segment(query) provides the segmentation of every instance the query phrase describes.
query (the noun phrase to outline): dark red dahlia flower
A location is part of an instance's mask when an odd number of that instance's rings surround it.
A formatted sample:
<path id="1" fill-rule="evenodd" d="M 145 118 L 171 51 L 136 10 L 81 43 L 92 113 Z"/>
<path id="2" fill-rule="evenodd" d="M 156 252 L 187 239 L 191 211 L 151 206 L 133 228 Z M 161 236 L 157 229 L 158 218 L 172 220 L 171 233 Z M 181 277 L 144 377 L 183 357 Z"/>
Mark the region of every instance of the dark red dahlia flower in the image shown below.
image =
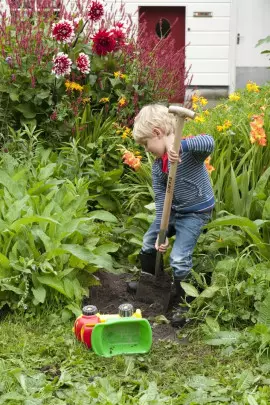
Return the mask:
<path id="1" fill-rule="evenodd" d="M 123 46 L 125 45 L 126 36 L 124 31 L 121 30 L 123 29 L 117 28 L 113 28 L 110 32 L 112 33 L 114 38 L 116 42 L 116 50 L 118 50 Z"/>
<path id="2" fill-rule="evenodd" d="M 97 21 L 101 19 L 101 18 L 104 14 L 104 9 L 102 4 L 98 1 L 93 1 L 89 9 L 88 15 L 91 21 Z"/>
<path id="3" fill-rule="evenodd" d="M 71 21 L 62 19 L 58 23 L 54 23 L 52 26 L 52 36 L 57 42 L 62 43 L 69 43 L 73 40 L 74 36 L 75 36 L 73 23 Z"/>
<path id="4" fill-rule="evenodd" d="M 99 55 L 106 55 L 106 54 L 115 50 L 117 44 L 115 39 L 114 36 L 113 32 L 109 31 L 105 29 L 100 29 L 95 35 L 93 38 L 93 51 Z"/>

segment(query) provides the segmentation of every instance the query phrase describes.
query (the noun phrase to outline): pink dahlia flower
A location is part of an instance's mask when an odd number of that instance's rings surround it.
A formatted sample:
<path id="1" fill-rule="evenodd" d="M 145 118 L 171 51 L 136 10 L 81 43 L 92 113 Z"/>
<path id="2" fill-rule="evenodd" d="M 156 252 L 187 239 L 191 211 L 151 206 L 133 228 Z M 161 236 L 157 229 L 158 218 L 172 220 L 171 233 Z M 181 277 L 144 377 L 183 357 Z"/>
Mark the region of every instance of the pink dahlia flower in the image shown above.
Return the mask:
<path id="1" fill-rule="evenodd" d="M 71 21 L 62 19 L 58 23 L 54 23 L 52 26 L 52 36 L 57 42 L 62 43 L 71 43 L 74 37 L 75 36 L 73 23 Z"/>
<path id="2" fill-rule="evenodd" d="M 82 72 L 84 74 L 88 74 L 90 71 L 90 60 L 88 56 L 84 53 L 80 53 L 78 59 L 77 57 L 76 63 L 78 70 Z"/>
<path id="3" fill-rule="evenodd" d="M 68 55 L 63 53 L 64 52 L 59 52 L 53 59 L 53 64 L 52 73 L 56 75 L 57 78 L 61 76 L 66 76 L 64 75 L 70 74 L 71 70 L 72 62 Z"/>
<path id="4" fill-rule="evenodd" d="M 91 21 L 97 21 L 101 19 L 101 18 L 104 14 L 104 9 L 102 3 L 98 1 L 93 1 L 89 9 L 88 15 Z"/>
<path id="5" fill-rule="evenodd" d="M 116 41 L 114 38 L 114 33 L 105 29 L 100 29 L 95 35 L 93 38 L 93 51 L 99 55 L 106 55 L 106 54 L 115 50 L 116 45 Z"/>

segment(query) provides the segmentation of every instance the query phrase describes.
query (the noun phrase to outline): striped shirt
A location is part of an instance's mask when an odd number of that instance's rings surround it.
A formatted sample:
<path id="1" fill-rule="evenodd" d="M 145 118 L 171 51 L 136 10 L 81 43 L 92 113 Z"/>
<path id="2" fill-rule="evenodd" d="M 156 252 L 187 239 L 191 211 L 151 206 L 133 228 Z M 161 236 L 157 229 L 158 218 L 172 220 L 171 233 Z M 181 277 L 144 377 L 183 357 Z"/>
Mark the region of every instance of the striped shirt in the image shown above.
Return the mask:
<path id="1" fill-rule="evenodd" d="M 198 136 L 186 139 L 181 141 L 181 162 L 178 163 L 172 206 L 172 210 L 179 213 L 198 212 L 202 212 L 211 211 L 215 204 L 213 191 L 209 175 L 206 168 L 204 161 L 214 149 L 214 141 L 212 137 L 208 135 L 198 135 Z M 160 226 L 166 189 L 168 174 L 163 172 L 163 163 L 162 158 L 157 158 L 154 162 L 152 168 L 152 172 L 153 188 L 155 196 L 156 214 L 156 221 L 158 226 Z M 167 164 L 170 166 L 170 162 Z"/>

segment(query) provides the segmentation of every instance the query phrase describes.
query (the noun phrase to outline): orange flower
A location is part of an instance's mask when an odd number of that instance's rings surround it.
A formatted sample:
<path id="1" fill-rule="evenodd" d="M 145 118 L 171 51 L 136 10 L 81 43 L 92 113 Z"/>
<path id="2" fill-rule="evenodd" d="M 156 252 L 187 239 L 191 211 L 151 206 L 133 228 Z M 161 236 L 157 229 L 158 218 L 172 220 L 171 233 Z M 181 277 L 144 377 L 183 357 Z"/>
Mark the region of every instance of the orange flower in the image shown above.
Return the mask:
<path id="1" fill-rule="evenodd" d="M 212 171 L 216 170 L 215 169 L 210 163 L 211 158 L 209 155 L 205 161 L 205 165 L 207 170 L 210 175 L 211 175 Z"/>
<path id="2" fill-rule="evenodd" d="M 123 155 L 122 158 L 124 162 L 122 163 L 126 164 L 130 167 L 134 169 L 135 171 L 139 169 L 141 165 L 141 156 L 139 156 L 135 157 L 134 153 L 127 150 L 126 150 Z"/>
<path id="3" fill-rule="evenodd" d="M 265 131 L 263 127 L 264 125 L 264 115 L 263 113 L 259 115 L 254 115 L 250 124 L 251 131 L 250 132 L 250 142 L 253 144 L 257 143 L 258 145 L 262 146 L 266 146 L 267 142 L 267 139 Z"/>

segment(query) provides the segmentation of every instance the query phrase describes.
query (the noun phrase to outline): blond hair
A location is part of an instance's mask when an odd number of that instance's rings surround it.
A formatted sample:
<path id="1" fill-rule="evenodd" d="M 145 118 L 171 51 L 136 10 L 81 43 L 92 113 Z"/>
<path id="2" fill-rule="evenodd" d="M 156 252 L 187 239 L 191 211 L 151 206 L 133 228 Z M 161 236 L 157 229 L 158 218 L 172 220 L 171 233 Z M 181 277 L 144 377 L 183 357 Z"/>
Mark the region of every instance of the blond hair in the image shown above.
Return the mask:
<path id="1" fill-rule="evenodd" d="M 135 117 L 133 131 L 133 136 L 136 142 L 140 144 L 145 144 L 147 140 L 153 136 L 153 132 L 154 128 L 158 128 L 162 130 L 166 137 L 175 131 L 175 119 L 174 114 L 169 113 L 169 109 L 165 106 L 160 104 L 152 104 L 146 106 L 142 108 L 138 115 Z"/>

